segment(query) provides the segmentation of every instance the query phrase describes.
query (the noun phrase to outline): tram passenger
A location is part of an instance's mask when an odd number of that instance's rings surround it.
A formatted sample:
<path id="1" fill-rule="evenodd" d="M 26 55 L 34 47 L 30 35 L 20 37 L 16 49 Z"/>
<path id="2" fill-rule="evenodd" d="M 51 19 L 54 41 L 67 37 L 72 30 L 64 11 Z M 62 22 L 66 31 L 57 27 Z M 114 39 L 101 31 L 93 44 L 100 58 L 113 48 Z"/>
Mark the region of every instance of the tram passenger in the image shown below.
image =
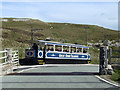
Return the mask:
<path id="1" fill-rule="evenodd" d="M 61 51 L 61 48 L 58 48 L 58 51 Z"/>
<path id="2" fill-rule="evenodd" d="M 67 49 L 65 49 L 65 52 L 67 52 Z"/>
<path id="3" fill-rule="evenodd" d="M 43 50 L 41 46 L 40 49 L 41 50 Z"/>
<path id="4" fill-rule="evenodd" d="M 38 52 L 38 47 L 36 43 L 34 43 L 32 47 L 35 51 L 36 53 L 35 54 L 35 58 L 37 58 Z"/>
<path id="5" fill-rule="evenodd" d="M 49 51 L 49 48 L 45 49 L 48 51 Z"/>
<path id="6" fill-rule="evenodd" d="M 76 50 L 73 51 L 76 52 Z"/>
<path id="7" fill-rule="evenodd" d="M 49 50 L 52 51 L 54 50 L 53 47 Z"/>
<path id="8" fill-rule="evenodd" d="M 59 51 L 59 49 L 60 48 L 56 47 L 56 51 Z"/>
<path id="9" fill-rule="evenodd" d="M 68 48 L 67 51 L 68 52 L 69 52 Z"/>
<path id="10" fill-rule="evenodd" d="M 47 51 L 50 51 L 50 48 L 48 47 Z"/>
<path id="11" fill-rule="evenodd" d="M 49 51 L 50 51 L 49 46 L 47 46 L 46 50 Z"/>

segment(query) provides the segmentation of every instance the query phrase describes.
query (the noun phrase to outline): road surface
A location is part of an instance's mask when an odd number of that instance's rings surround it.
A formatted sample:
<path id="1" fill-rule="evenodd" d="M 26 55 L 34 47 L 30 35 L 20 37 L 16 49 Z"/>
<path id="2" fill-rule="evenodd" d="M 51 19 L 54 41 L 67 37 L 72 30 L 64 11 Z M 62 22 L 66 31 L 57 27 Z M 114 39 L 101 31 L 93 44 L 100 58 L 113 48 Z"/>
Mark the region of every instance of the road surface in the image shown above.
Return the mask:
<path id="1" fill-rule="evenodd" d="M 19 68 L 19 73 L 18 73 L 11 75 L 4 76 L 2 79 L 2 88 L 114 88 L 114 90 L 119 90 L 119 87 L 116 86 L 111 84 L 107 83 L 104 81 L 98 78 L 98 75 L 99 69 L 98 65 L 94 65 L 78 64 L 68 64 L 66 65 L 60 64 L 49 65 L 37 66 L 23 66 L 20 70 Z M 17 70 L 16 72 L 18 72 Z"/>

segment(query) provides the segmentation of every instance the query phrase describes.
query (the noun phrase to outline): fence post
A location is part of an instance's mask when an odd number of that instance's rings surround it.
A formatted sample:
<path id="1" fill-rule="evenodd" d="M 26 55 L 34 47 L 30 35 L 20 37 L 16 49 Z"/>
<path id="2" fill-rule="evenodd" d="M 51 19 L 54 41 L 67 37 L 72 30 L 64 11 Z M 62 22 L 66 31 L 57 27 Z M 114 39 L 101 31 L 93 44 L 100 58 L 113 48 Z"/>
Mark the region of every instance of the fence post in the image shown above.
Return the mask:
<path id="1" fill-rule="evenodd" d="M 11 74 L 13 71 L 13 67 L 12 56 L 12 48 L 8 49 L 6 49 L 7 51 L 7 61 L 9 65 L 10 63 L 10 70 Z"/>
<path id="2" fill-rule="evenodd" d="M 99 68 L 99 72 L 101 75 L 106 74 L 111 74 L 109 75 L 113 74 L 113 70 L 110 63 L 109 64 L 111 57 L 111 49 L 108 48 L 108 46 L 102 46 L 104 47 L 100 47 L 100 61 Z"/>
<path id="3" fill-rule="evenodd" d="M 4 57 L 5 57 L 7 57 L 7 52 L 4 52 Z M 7 61 L 7 59 L 5 58 L 4 61 L 5 64 Z M 6 49 L 3 50 L 6 51 Z"/>
<path id="4" fill-rule="evenodd" d="M 18 54 L 17 52 L 18 56 L 18 65 L 17 66 L 19 66 L 20 65 L 19 60 L 19 50 L 17 49 Z M 17 68 L 18 68 L 19 67 L 17 67 Z"/>
<path id="5" fill-rule="evenodd" d="M 111 64 L 111 60 L 112 54 L 112 48 L 109 48 L 108 57 L 108 64 L 112 65 Z"/>
<path id="6" fill-rule="evenodd" d="M 106 74 L 107 73 L 105 69 L 106 65 L 105 66 L 106 60 L 106 47 L 104 46 L 102 47 L 100 47 L 100 59 L 99 68 L 99 72 L 102 76 L 102 74 Z"/>

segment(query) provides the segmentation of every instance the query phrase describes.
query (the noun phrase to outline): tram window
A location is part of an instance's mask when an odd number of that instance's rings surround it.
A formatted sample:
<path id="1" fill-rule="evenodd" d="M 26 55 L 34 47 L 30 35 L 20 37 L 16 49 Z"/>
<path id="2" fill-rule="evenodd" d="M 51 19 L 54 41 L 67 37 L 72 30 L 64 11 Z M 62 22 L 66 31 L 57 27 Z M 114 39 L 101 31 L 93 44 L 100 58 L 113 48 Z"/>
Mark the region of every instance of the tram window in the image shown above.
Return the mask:
<path id="1" fill-rule="evenodd" d="M 76 47 L 71 47 L 71 53 L 72 53 L 76 52 Z"/>
<path id="2" fill-rule="evenodd" d="M 54 45 L 47 45 L 46 48 L 47 51 L 54 51 L 53 46 Z"/>
<path id="3" fill-rule="evenodd" d="M 87 49 L 85 47 L 83 50 L 83 53 L 87 53 Z"/>
<path id="4" fill-rule="evenodd" d="M 63 46 L 63 52 L 69 52 L 69 47 L 67 46 Z"/>
<path id="5" fill-rule="evenodd" d="M 56 45 L 55 47 L 55 51 L 62 51 L 62 46 L 60 46 Z"/>
<path id="6" fill-rule="evenodd" d="M 77 48 L 77 53 L 78 53 L 82 52 L 82 48 Z"/>

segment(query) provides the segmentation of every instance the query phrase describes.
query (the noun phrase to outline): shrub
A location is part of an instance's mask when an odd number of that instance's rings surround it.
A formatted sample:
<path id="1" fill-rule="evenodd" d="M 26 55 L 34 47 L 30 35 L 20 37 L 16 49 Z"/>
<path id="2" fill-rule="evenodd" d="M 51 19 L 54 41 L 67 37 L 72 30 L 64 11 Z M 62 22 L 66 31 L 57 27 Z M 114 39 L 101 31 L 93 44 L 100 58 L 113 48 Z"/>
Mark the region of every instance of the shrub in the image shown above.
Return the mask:
<path id="1" fill-rule="evenodd" d="M 114 70 L 114 72 L 112 76 L 111 75 L 111 79 L 120 83 L 120 70 Z"/>

